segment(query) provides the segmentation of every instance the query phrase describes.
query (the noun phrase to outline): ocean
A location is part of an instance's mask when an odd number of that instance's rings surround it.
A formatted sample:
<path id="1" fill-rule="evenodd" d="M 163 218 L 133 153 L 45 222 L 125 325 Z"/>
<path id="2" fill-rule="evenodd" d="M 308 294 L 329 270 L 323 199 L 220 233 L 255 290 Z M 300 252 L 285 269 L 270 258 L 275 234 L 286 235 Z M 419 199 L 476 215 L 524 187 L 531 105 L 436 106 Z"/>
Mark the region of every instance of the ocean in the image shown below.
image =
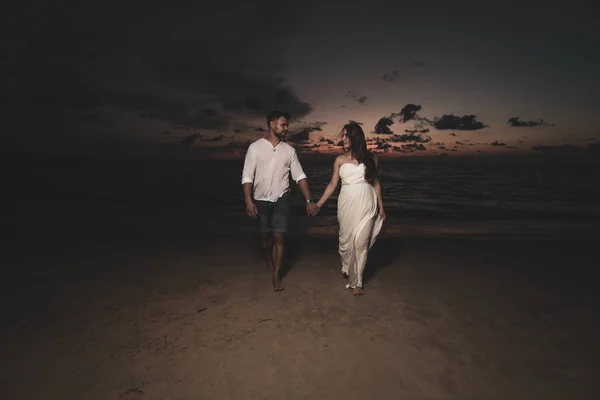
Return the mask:
<path id="1" fill-rule="evenodd" d="M 160 160 L 35 162 L 19 166 L 10 176 L 7 192 L 14 205 L 7 218 L 7 225 L 16 236 L 64 231 L 80 235 L 148 234 L 152 232 L 168 235 L 221 234 L 256 231 L 255 221 L 246 218 L 240 181 L 243 160 Z M 477 160 L 424 160 L 382 159 L 380 177 L 387 216 L 382 235 L 397 236 L 595 240 L 600 239 L 600 169 L 597 165 L 538 162 L 512 162 Z M 300 234 L 336 235 L 336 202 L 339 189 L 316 217 L 305 217 L 303 199 L 292 181 L 292 232 Z M 314 197 L 319 198 L 330 178 L 333 159 L 302 161 Z"/>

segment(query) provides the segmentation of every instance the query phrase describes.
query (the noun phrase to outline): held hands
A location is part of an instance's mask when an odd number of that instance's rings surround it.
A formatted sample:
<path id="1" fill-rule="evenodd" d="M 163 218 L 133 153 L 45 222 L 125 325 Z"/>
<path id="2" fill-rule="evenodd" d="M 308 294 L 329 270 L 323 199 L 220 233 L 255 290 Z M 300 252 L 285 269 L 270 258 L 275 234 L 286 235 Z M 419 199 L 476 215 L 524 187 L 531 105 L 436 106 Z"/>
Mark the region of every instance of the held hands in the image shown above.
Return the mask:
<path id="1" fill-rule="evenodd" d="M 320 208 L 317 204 L 313 203 L 307 203 L 306 207 L 306 211 L 308 216 L 315 216 L 319 213 L 320 209 Z"/>

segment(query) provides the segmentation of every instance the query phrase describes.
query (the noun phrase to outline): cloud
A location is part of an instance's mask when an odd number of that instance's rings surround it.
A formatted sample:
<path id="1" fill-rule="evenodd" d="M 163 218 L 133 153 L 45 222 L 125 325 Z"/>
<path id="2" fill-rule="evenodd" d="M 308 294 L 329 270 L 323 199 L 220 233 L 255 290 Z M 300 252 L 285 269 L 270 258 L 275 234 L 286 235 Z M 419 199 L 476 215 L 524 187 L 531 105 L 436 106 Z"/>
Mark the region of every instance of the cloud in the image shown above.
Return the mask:
<path id="1" fill-rule="evenodd" d="M 243 107 L 242 101 L 238 101 L 240 100 L 236 101 L 228 102 L 223 103 L 222 107 L 226 110 L 241 110 Z"/>
<path id="2" fill-rule="evenodd" d="M 425 136 L 425 137 L 420 133 L 414 133 L 410 131 L 409 132 L 409 133 L 399 135 L 395 134 L 390 138 L 391 141 L 396 142 L 409 142 L 426 143 L 431 141 L 433 139 L 429 136 Z"/>
<path id="3" fill-rule="evenodd" d="M 571 144 L 557 145 L 538 145 L 531 148 L 534 151 L 544 156 L 555 157 L 564 157 L 587 161 L 591 160 L 597 162 L 600 157 L 600 141 L 596 141 L 585 146 Z"/>
<path id="4" fill-rule="evenodd" d="M 413 120 L 420 121 L 423 119 L 417 114 L 423 108 L 419 105 L 413 104 L 406 104 L 399 113 L 395 113 L 391 114 L 390 118 L 396 119 L 400 122 L 407 122 Z"/>
<path id="5" fill-rule="evenodd" d="M 393 134 L 393 132 L 390 128 L 390 126 L 394 124 L 394 122 L 392 118 L 387 117 L 383 117 L 376 123 L 374 132 L 377 134 Z"/>
<path id="6" fill-rule="evenodd" d="M 423 144 L 419 143 L 410 143 L 412 144 L 401 145 L 402 148 L 406 150 L 417 150 L 422 151 L 426 150 L 426 148 Z"/>
<path id="7" fill-rule="evenodd" d="M 57 114 L 70 110 L 83 110 L 92 113 L 103 107 L 110 107 L 137 116 L 163 120 L 179 126 L 219 131 L 231 127 L 236 120 L 263 117 L 273 109 L 281 109 L 290 113 L 294 119 L 304 117 L 312 111 L 312 106 L 298 96 L 285 78 L 286 67 L 280 55 L 294 31 L 303 29 L 300 23 L 306 15 L 305 10 L 296 10 L 287 4 L 231 7 L 223 3 L 216 3 L 208 7 L 201 3 L 165 10 L 152 3 L 145 4 L 144 18 L 137 18 L 139 10 L 133 4 L 119 3 L 119 16 L 115 17 L 111 1 L 102 6 L 84 5 L 73 1 L 64 10 L 39 1 L 27 8 L 27 24 L 10 24 L 3 44 L 4 68 L 0 68 L 0 86 L 8 89 L 10 98 L 15 99 L 13 106 L 28 110 L 35 108 L 53 109 Z M 268 24 L 274 12 L 287 14 L 285 27 Z M 110 32 L 99 35 L 108 19 L 112 22 Z M 213 33 L 226 23 L 228 31 L 218 35 Z"/>
<path id="8" fill-rule="evenodd" d="M 423 68 L 426 64 L 419 61 L 415 61 L 410 63 L 406 66 L 402 67 L 399 69 L 395 69 L 385 73 L 381 77 L 381 79 L 389 83 L 391 83 L 408 74 L 414 69 Z"/>
<path id="9" fill-rule="evenodd" d="M 446 130 L 450 129 L 455 130 L 469 131 L 482 129 L 488 127 L 483 122 L 477 121 L 477 117 L 474 115 L 463 115 L 462 117 L 456 116 L 452 114 L 446 114 L 441 117 L 434 118 L 433 124 L 437 130 Z"/>
<path id="10" fill-rule="evenodd" d="M 376 148 L 378 150 L 382 150 L 386 151 L 392 147 L 390 144 L 383 141 L 379 142 L 378 141 Z"/>
<path id="11" fill-rule="evenodd" d="M 548 123 L 543 120 L 544 119 L 540 119 L 540 121 L 522 121 L 521 122 L 520 117 L 513 117 L 508 119 L 508 124 L 512 127 L 527 127 L 548 126 L 555 126 L 555 124 L 553 123 Z"/>
<path id="12" fill-rule="evenodd" d="M 411 134 L 419 133 L 420 134 L 429 133 L 430 131 L 430 129 L 428 128 L 424 128 L 420 129 L 405 129 L 405 132 Z"/>
<path id="13" fill-rule="evenodd" d="M 109 126 L 112 125 L 110 121 L 105 117 L 101 117 L 99 114 L 95 113 L 88 113 L 83 115 L 82 115 L 78 118 L 82 121 L 93 125 L 105 126 Z"/>
<path id="14" fill-rule="evenodd" d="M 257 127 L 259 128 L 255 128 L 254 131 L 261 132 L 265 132 L 266 130 L 266 129 L 262 127 Z"/>
<path id="15" fill-rule="evenodd" d="M 141 113 L 140 116 L 144 118 L 157 119 L 161 118 L 161 116 L 159 113 L 153 112 L 147 112 L 145 113 Z"/>
<path id="16" fill-rule="evenodd" d="M 327 123 L 326 121 L 318 121 L 310 122 L 300 121 L 299 123 L 302 127 L 303 125 L 303 130 L 305 130 L 310 133 L 310 132 L 317 131 L 323 131 L 322 127 L 328 124 Z"/>
<path id="17" fill-rule="evenodd" d="M 346 94 L 346 97 L 352 98 L 359 103 L 364 104 L 367 100 L 368 99 L 367 96 L 359 94 L 349 90 Z"/>
<path id="18" fill-rule="evenodd" d="M 290 136 L 288 140 L 289 142 L 296 143 L 308 142 L 309 140 L 309 131 L 307 130 L 303 130 L 299 132 Z"/>
<path id="19" fill-rule="evenodd" d="M 181 140 L 181 144 L 186 148 L 191 148 L 195 142 L 196 140 L 200 139 L 203 135 L 196 133 L 194 134 L 192 134 L 185 137 Z"/>
<path id="20" fill-rule="evenodd" d="M 506 144 L 502 142 L 495 141 L 491 143 L 491 146 L 498 147 L 504 147 L 508 146 Z"/>
<path id="21" fill-rule="evenodd" d="M 399 78 L 400 75 L 398 71 L 396 70 L 394 70 L 388 73 L 384 73 L 381 78 L 382 79 L 385 81 L 390 82 L 390 83 L 395 81 L 395 80 Z"/>
<path id="22" fill-rule="evenodd" d="M 201 138 L 197 139 L 200 141 L 207 142 L 220 142 L 224 140 L 224 135 L 218 135 L 220 136 L 215 136 L 210 138 L 204 139 L 205 138 Z"/>

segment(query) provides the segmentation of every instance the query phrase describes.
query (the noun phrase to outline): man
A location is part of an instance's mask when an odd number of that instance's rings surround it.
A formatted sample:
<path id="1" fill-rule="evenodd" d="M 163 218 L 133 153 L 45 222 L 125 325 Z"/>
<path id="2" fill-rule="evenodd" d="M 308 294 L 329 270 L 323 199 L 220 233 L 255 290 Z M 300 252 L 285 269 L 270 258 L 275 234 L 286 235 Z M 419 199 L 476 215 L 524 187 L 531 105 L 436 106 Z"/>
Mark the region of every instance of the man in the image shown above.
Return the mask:
<path id="1" fill-rule="evenodd" d="M 254 142 L 249 146 L 245 159 L 242 176 L 242 181 L 247 215 L 253 218 L 258 218 L 260 229 L 263 250 L 267 266 L 272 272 L 272 282 L 274 291 L 279 292 L 285 288 L 281 285 L 280 270 L 284 252 L 284 235 L 287 231 L 289 212 L 289 178 L 290 174 L 299 187 L 305 199 L 307 215 L 315 215 L 318 211 L 316 205 L 312 202 L 308 183 L 294 148 L 283 141 L 287 133 L 289 125 L 289 115 L 280 111 L 273 111 L 267 116 L 268 132 L 267 136 Z"/>

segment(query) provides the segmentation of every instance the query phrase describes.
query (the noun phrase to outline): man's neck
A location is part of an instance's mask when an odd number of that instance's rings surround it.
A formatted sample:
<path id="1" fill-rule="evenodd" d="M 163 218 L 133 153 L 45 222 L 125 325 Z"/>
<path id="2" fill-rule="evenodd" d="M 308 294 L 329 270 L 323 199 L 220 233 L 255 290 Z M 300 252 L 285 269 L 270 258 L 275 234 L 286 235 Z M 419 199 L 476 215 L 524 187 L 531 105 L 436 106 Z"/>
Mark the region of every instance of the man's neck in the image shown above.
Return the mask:
<path id="1" fill-rule="evenodd" d="M 265 138 L 268 141 L 275 147 L 276 146 L 281 142 L 281 139 L 277 137 L 274 133 L 270 132 L 269 132 Z"/>

